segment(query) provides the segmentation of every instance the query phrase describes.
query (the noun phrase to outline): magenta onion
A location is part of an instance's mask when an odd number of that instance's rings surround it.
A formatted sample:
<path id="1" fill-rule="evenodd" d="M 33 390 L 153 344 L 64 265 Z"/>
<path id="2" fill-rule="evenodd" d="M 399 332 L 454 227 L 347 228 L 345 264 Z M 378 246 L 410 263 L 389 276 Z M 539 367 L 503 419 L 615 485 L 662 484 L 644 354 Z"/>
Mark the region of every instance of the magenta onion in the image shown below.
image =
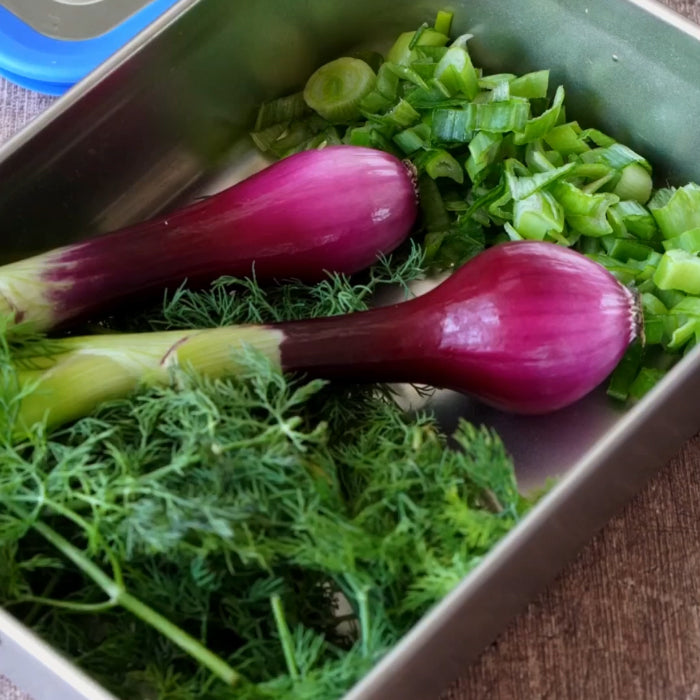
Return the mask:
<path id="1" fill-rule="evenodd" d="M 414 177 L 410 167 L 386 152 L 354 146 L 335 146 L 296 154 L 211 197 L 161 217 L 0 268 L 0 314 L 11 315 L 15 322 L 31 321 L 40 329 L 50 328 L 76 317 L 83 317 L 123 299 L 188 280 L 194 284 L 202 284 L 222 275 L 247 276 L 254 272 L 259 281 L 294 278 L 309 282 L 321 279 L 327 272 L 354 273 L 372 264 L 382 254 L 390 253 L 407 237 L 418 211 Z"/>
<path id="2" fill-rule="evenodd" d="M 477 256 L 432 291 L 409 302 L 352 315 L 285 324 L 281 355 L 283 369 L 304 371 L 317 376 L 367 381 L 411 382 L 452 389 L 470 394 L 502 410 L 525 414 L 547 413 L 566 406 L 590 392 L 609 375 L 641 328 L 641 312 L 635 295 L 599 264 L 570 249 L 544 242 L 524 241 L 498 245 Z"/>
<path id="3" fill-rule="evenodd" d="M 33 382 L 39 380 L 38 389 L 22 403 L 20 421 L 26 426 L 48 414 L 50 424 L 60 424 L 78 417 L 106 400 L 122 397 L 141 383 L 160 384 L 169 382 L 171 365 L 185 365 L 214 378 L 230 375 L 240 370 L 234 350 L 246 346 L 257 348 L 285 371 L 301 371 L 311 376 L 360 382 L 413 382 L 462 391 L 507 411 L 527 414 L 548 413 L 576 401 L 600 384 L 618 363 L 631 341 L 641 332 L 641 313 L 636 296 L 597 263 L 572 250 L 546 242 L 526 241 L 497 245 L 474 258 L 431 292 L 406 302 L 348 315 L 267 325 L 233 326 L 203 330 L 64 338 L 57 342 L 63 348 L 40 376 L 33 370 L 27 377 Z"/>

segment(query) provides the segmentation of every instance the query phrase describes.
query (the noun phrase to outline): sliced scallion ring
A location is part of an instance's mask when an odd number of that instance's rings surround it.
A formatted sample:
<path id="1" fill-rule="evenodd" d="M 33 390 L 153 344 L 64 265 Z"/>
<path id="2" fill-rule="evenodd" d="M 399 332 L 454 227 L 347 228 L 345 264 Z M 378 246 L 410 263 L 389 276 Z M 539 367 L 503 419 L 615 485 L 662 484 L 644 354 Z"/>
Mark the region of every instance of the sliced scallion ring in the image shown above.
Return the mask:
<path id="1" fill-rule="evenodd" d="M 376 85 L 376 75 L 370 66 L 362 60 L 350 57 L 341 57 L 322 66 L 310 76 L 306 84 L 303 93 L 307 105 L 324 118 L 333 123 L 347 123 L 361 116 L 358 104 Z"/>

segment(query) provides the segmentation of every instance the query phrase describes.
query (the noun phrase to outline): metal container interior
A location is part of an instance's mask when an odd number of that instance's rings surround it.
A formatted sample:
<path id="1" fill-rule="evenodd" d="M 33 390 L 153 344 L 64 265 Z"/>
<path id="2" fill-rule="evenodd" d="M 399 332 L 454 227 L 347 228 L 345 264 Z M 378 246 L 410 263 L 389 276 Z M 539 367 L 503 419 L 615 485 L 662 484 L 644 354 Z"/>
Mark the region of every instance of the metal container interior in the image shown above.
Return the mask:
<path id="1" fill-rule="evenodd" d="M 59 39 L 72 40 L 90 39 L 101 35 L 111 30 L 147 4 L 151 0 L 30 0 L 0 0 L 0 6 L 4 6 L 25 22 L 44 35 Z"/>
<path id="2" fill-rule="evenodd" d="M 352 3 L 326 0 L 248 0 L 184 0 L 0 150 L 0 215 L 5 233 L 0 249 L 7 260 L 142 219 L 201 193 L 214 191 L 247 175 L 262 164 L 245 133 L 261 100 L 298 89 L 313 69 L 327 59 L 359 46 L 384 47 L 398 32 L 415 27 L 447 5 L 433 0 L 356 0 Z M 557 414 L 536 418 L 509 417 L 445 391 L 433 403 L 447 429 L 460 415 L 495 426 L 514 455 L 522 488 L 538 485 L 547 477 L 562 477 L 556 487 L 514 531 L 346 697 L 356 700 L 431 698 L 496 636 L 509 620 L 700 425 L 694 406 L 700 387 L 700 355 L 693 353 L 677 366 L 655 390 L 631 410 L 621 411 L 600 392 Z M 446 4 L 456 12 L 455 31 L 474 34 L 470 47 L 476 62 L 491 72 L 552 68 L 552 82 L 566 85 L 569 116 L 588 126 L 599 126 L 646 155 L 654 164 L 659 182 L 700 181 L 700 131 L 690 127 L 700 110 L 700 29 L 656 3 L 646 0 L 528 0 L 465 0 Z M 52 697 L 49 687 L 35 698 Z"/>

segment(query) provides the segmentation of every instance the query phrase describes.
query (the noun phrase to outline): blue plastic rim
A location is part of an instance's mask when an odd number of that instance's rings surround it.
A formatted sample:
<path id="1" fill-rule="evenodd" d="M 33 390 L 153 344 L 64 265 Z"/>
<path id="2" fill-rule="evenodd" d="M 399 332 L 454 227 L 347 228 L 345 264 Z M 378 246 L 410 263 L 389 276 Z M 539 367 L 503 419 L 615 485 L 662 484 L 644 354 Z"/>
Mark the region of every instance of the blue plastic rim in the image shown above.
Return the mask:
<path id="1" fill-rule="evenodd" d="M 62 40 L 49 37 L 35 30 L 4 7 L 0 7 L 0 75 L 15 83 L 32 90 L 52 95 L 60 95 L 79 81 L 173 5 L 178 0 L 152 0 L 148 4 L 107 33 L 91 39 L 76 41 Z"/>

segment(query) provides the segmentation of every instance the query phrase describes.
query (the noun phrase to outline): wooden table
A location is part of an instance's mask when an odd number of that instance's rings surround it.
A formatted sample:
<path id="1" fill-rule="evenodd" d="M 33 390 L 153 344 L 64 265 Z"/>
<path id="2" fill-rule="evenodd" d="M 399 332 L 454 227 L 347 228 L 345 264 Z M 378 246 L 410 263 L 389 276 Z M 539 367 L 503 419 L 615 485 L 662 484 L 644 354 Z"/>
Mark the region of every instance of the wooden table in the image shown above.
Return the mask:
<path id="1" fill-rule="evenodd" d="M 700 478 L 700 437 L 694 438 L 658 475 L 650 484 L 565 570 L 559 578 L 518 617 L 493 645 L 450 686 L 440 700 L 700 700 Z M 19 89 L 0 80 L 0 143 L 49 105 L 52 99 Z M 700 0 L 663 0 L 667 5 L 700 23 Z"/>

